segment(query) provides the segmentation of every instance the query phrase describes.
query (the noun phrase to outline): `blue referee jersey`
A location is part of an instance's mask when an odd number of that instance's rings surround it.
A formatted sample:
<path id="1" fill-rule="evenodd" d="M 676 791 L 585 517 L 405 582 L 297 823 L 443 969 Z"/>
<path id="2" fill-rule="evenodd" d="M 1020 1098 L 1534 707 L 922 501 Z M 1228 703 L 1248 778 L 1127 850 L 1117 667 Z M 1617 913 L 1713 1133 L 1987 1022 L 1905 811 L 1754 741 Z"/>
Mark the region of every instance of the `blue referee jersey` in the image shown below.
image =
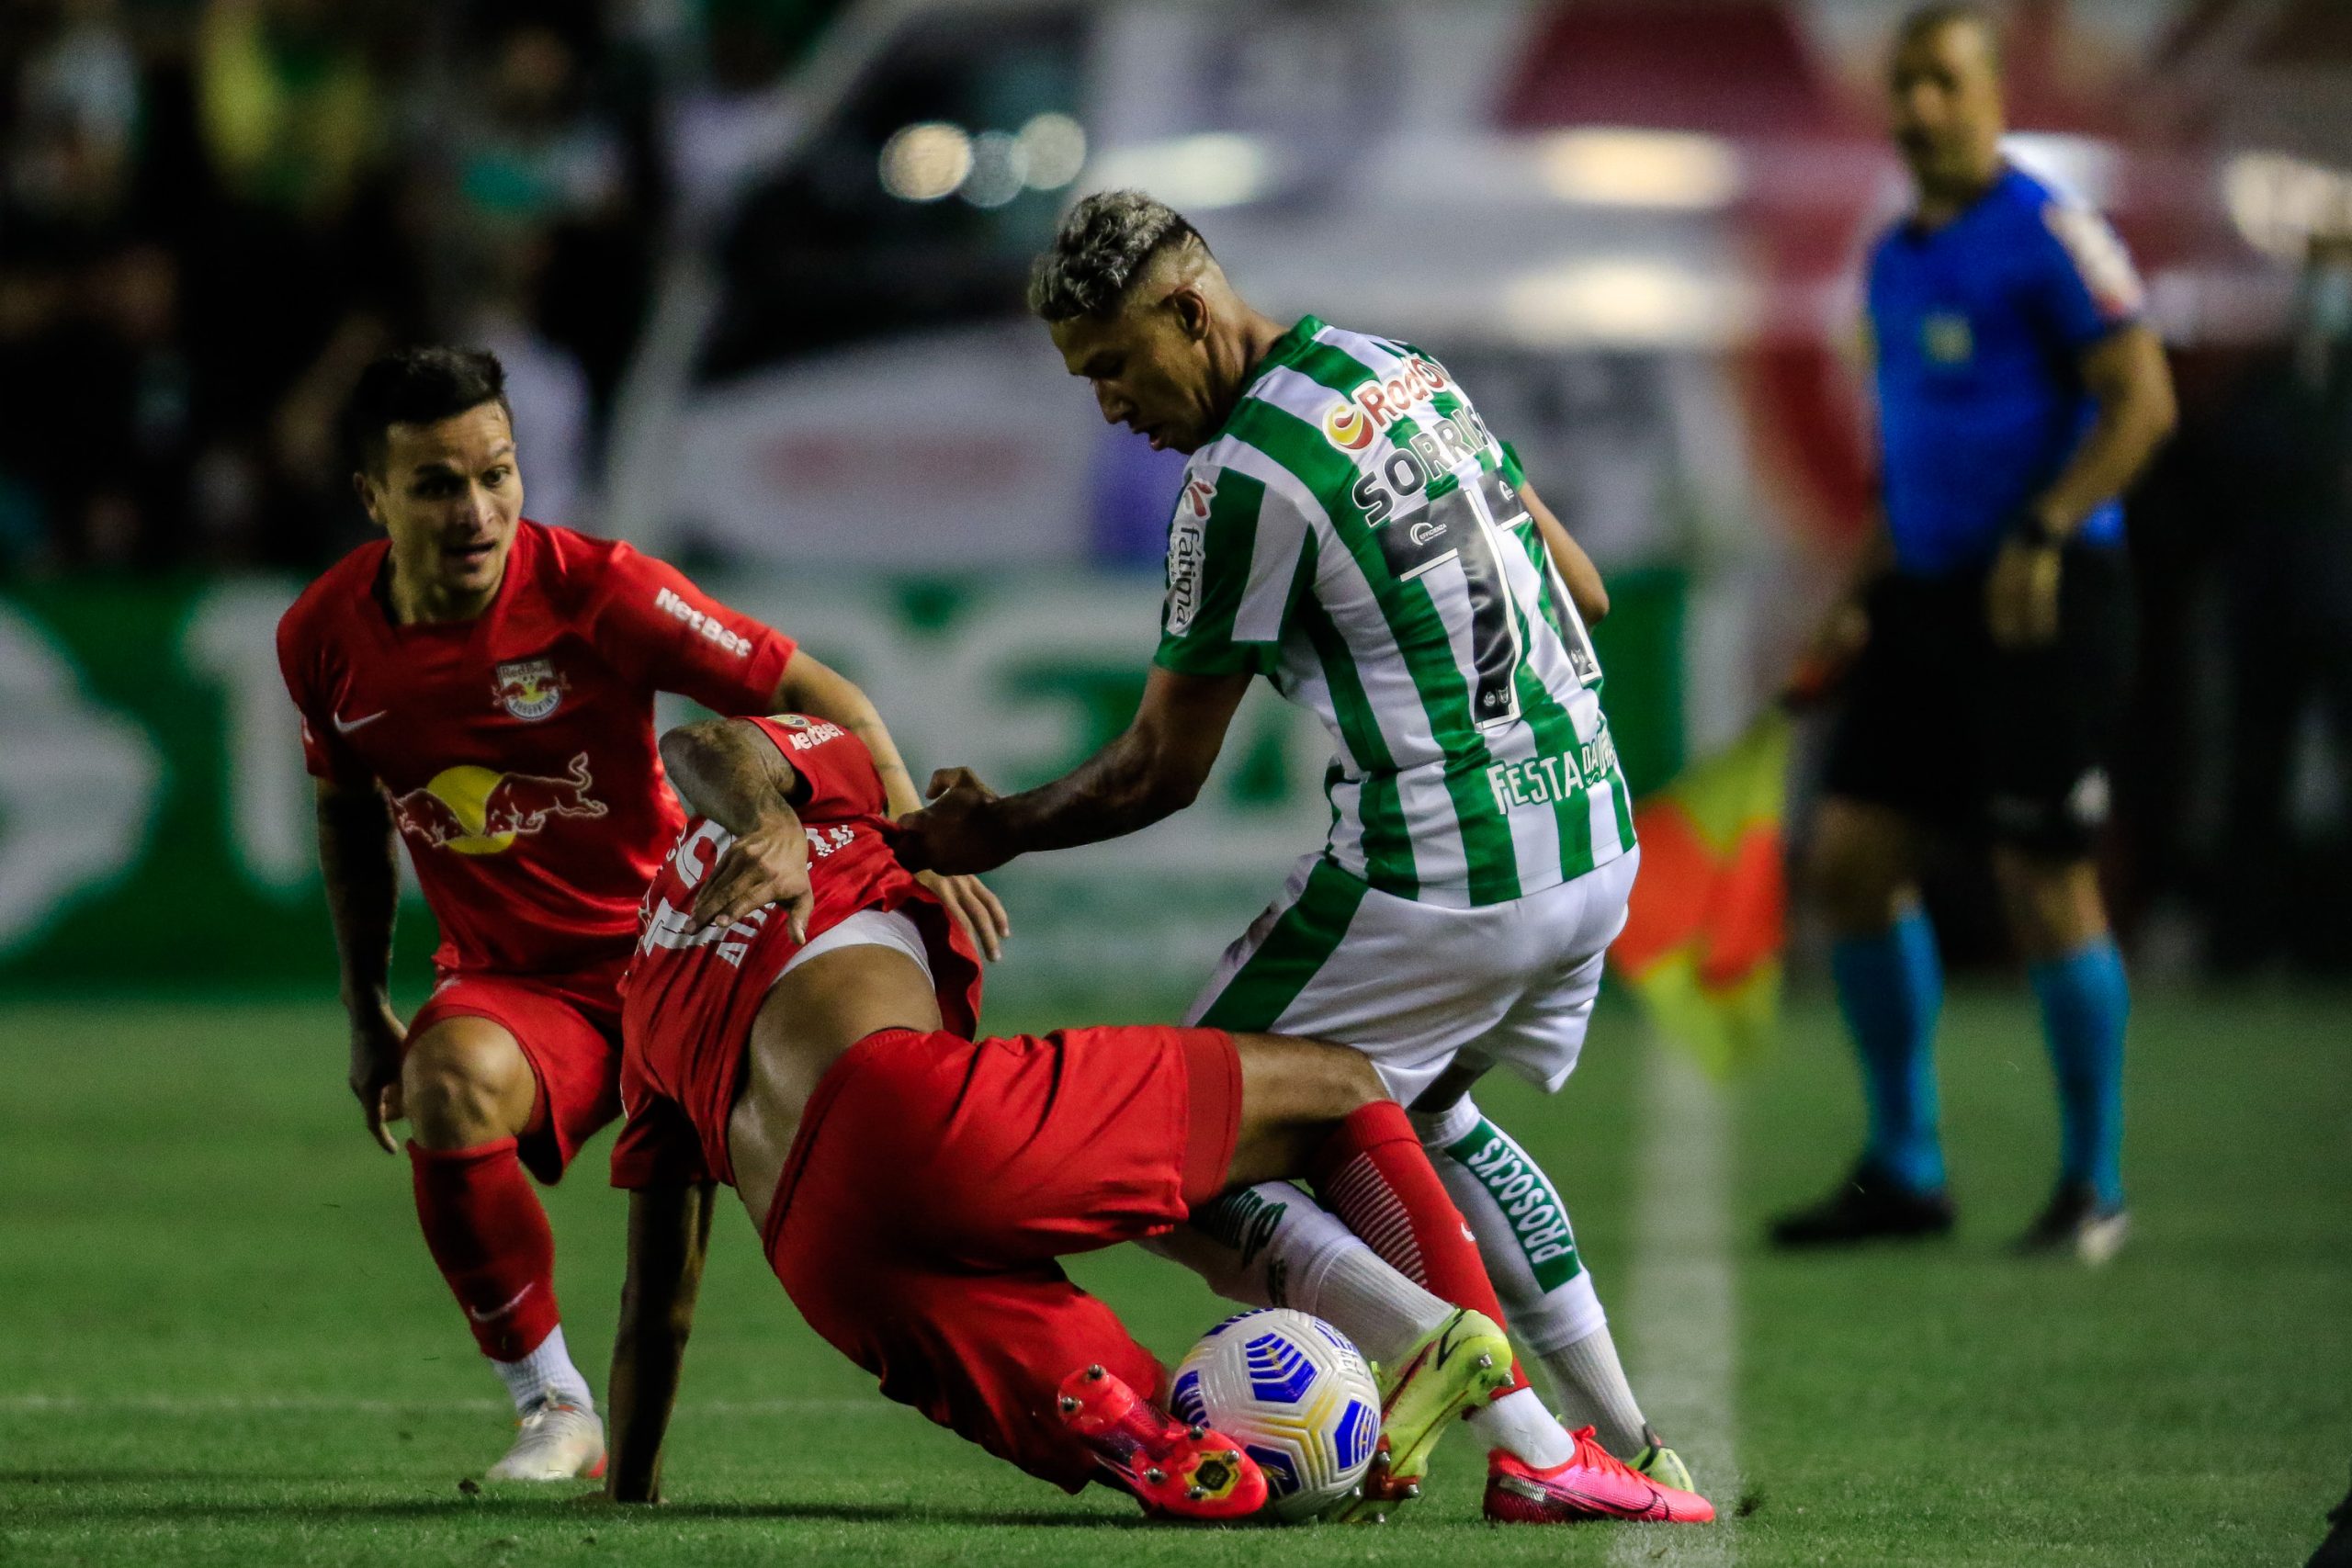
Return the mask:
<path id="1" fill-rule="evenodd" d="M 1983 567 L 2022 507 L 2054 479 L 2095 420 L 2096 407 L 2078 377 L 2077 359 L 2085 347 L 2139 317 L 2142 286 L 2119 240 L 2095 210 L 2011 164 L 1975 203 L 1932 232 L 1900 222 L 1881 238 L 1871 260 L 1867 299 L 1875 348 L 1883 495 L 1898 571 L 1934 577 Z M 2085 521 L 2076 536 L 2086 543 L 2120 545 L 2123 529 L 2120 502 L 2110 498 Z"/>

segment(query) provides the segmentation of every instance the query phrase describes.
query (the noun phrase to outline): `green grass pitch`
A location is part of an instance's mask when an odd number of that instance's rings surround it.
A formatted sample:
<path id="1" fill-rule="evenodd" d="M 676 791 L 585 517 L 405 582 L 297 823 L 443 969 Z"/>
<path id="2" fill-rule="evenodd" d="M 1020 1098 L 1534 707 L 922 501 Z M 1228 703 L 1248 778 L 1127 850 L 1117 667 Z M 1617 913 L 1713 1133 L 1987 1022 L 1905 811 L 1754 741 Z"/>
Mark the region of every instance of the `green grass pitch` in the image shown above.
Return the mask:
<path id="1" fill-rule="evenodd" d="M 1475 1521 L 1482 1463 L 1465 1438 L 1441 1450 L 1431 1495 L 1385 1529 L 1204 1532 L 1141 1527 L 1115 1496 L 1063 1497 L 885 1402 L 796 1320 L 737 1211 L 722 1217 L 669 1465 L 670 1507 L 616 1515 L 545 1492 L 460 1491 L 503 1449 L 508 1417 L 414 1232 L 404 1165 L 369 1148 L 345 1090 L 337 1016 L 321 1005 L 6 1004 L 0 1018 L 0 1563 L 1023 1563 L 1334 1562 L 2284 1564 L 2301 1562 L 2352 1463 L 2352 1044 L 2342 1000 L 2143 1001 L 2134 1023 L 2129 1168 L 2139 1230 L 2109 1270 L 2011 1262 L 1999 1248 L 2043 1194 L 2055 1129 L 2039 1035 L 2019 998 L 1957 997 L 1944 1029 L 1945 1097 L 1963 1232 L 1950 1245 L 1801 1263 L 1766 1256 L 1753 1239 L 1767 1211 L 1816 1191 L 1851 1152 L 1859 1111 L 1834 1021 L 1820 1004 L 1795 1005 L 1782 1052 L 1734 1091 L 1729 1186 L 1736 1330 L 1730 1405 L 1741 1485 L 1720 1531 L 1488 1529 Z M 1604 1010 L 1578 1077 L 1554 1101 L 1505 1084 L 1481 1098 L 1559 1177 L 1623 1340 L 1633 1262 L 1644 1047 L 1630 1012 Z M 570 1342 L 600 1387 L 616 1293 L 621 1201 L 601 1185 L 601 1140 L 552 1198 Z M 1125 1250 L 1080 1261 L 1079 1271 L 1171 1360 L 1220 1311 L 1188 1275 Z"/>

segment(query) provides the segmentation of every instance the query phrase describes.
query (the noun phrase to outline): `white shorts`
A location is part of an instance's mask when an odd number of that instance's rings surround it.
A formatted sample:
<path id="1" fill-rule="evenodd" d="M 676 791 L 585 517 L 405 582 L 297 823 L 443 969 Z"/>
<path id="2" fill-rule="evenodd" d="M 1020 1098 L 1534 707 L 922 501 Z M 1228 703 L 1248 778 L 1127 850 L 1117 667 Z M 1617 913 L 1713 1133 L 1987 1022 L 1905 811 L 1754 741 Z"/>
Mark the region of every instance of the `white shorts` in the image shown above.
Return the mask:
<path id="1" fill-rule="evenodd" d="M 1576 879 L 1505 904 L 1457 909 L 1417 902 L 1374 890 L 1317 854 L 1302 859 L 1279 897 L 1227 950 L 1185 1021 L 1231 1030 L 1297 1034 L 1352 1046 L 1370 1056 L 1394 1098 L 1408 1106 L 1455 1060 L 1476 1069 L 1503 1065 L 1550 1092 L 1557 1089 L 1575 1067 L 1601 980 L 1606 949 L 1622 929 L 1639 860 L 1637 848 Z"/>

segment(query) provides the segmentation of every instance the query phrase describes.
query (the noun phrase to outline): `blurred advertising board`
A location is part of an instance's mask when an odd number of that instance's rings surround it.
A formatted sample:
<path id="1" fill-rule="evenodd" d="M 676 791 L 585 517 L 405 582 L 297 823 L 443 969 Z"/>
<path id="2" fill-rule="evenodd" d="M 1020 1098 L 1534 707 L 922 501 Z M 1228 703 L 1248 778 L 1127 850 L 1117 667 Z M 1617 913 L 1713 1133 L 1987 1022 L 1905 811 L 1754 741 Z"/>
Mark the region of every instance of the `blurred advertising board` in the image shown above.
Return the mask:
<path id="1" fill-rule="evenodd" d="M 334 989 L 335 973 L 295 723 L 275 664 L 274 626 L 300 585 L 280 578 L 189 583 L 66 581 L 0 594 L 0 986 L 91 992 L 208 987 Z M 1115 733 L 1132 713 L 1156 637 L 1159 587 L 1149 576 L 1075 573 L 949 579 L 830 575 L 824 583 L 772 576 L 709 581 L 720 596 L 788 632 L 864 684 L 893 726 L 918 773 L 960 762 L 1007 791 L 1055 777 Z M 1132 839 L 1018 863 L 993 877 L 1012 911 L 1016 936 L 991 994 L 1099 995 L 1122 1007 L 1182 998 L 1277 887 L 1294 858 L 1318 844 L 1329 819 L 1320 784 L 1330 750 L 1319 727 L 1261 687 L 1243 707 L 1213 781 L 1194 807 Z M 1684 584 L 1677 573 L 1651 570 L 1613 578 L 1614 612 L 1599 634 L 1613 728 L 1637 790 L 1670 774 L 1682 754 Z M 411 892 L 397 946 L 404 1002 L 422 990 L 431 918 Z"/>

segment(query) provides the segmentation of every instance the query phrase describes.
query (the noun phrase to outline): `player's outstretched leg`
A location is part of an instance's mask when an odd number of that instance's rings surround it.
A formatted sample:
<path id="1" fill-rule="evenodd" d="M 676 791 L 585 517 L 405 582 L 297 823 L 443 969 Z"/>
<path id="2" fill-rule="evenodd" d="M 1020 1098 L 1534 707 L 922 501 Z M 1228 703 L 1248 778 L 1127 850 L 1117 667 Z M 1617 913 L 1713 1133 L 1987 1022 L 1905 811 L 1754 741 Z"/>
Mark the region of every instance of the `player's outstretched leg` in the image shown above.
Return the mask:
<path id="1" fill-rule="evenodd" d="M 1378 1365 L 1392 1463 L 1385 1484 L 1345 1512 L 1351 1518 L 1379 1518 L 1410 1496 L 1425 1469 L 1430 1449 L 1455 1417 L 1486 1406 L 1497 1389 L 1509 1386 L 1508 1343 L 1487 1317 L 1453 1306 L 1398 1273 L 1309 1194 L 1284 1181 L 1238 1190 L 1194 1212 L 1193 1223 L 1147 1245 L 1197 1271 L 1220 1294 L 1247 1305 L 1292 1307 L 1330 1321 Z M 1578 1468 L 1602 1460 L 1547 1420 L 1541 1465 L 1503 1447 L 1490 1455 L 1490 1504 L 1498 1463 L 1507 1455 L 1523 1474 L 1545 1477 L 1563 1495 L 1624 1484 L 1579 1475 Z M 1663 1498 L 1641 1493 L 1625 1513 L 1561 1511 L 1559 1520 L 1609 1517 L 1704 1519 L 1712 1511 L 1702 1499 L 1659 1475 L 1653 1477 Z"/>
<path id="2" fill-rule="evenodd" d="M 1449 1347 L 1466 1347 L 1493 1359 L 1504 1343 L 1483 1341 L 1504 1319 L 1474 1237 L 1439 1179 L 1403 1107 L 1389 1100 L 1370 1061 L 1353 1051 L 1264 1034 L 1237 1034 L 1244 1072 L 1244 1114 L 1279 1118 L 1295 1078 L 1322 1115 L 1306 1144 L 1288 1153 L 1289 1168 L 1305 1172 L 1325 1205 L 1396 1272 L 1471 1314 L 1424 1347 L 1441 1361 Z M 1510 1376 L 1486 1404 L 1474 1404 L 1469 1417 L 1488 1450 L 1510 1455 L 1532 1474 L 1567 1474 L 1591 1457 L 1555 1419 L 1512 1362 Z M 1359 1511 L 1369 1515 L 1417 1495 L 1429 1441 L 1402 1441 L 1394 1427 L 1385 1436 L 1385 1468 L 1376 1460 Z M 1700 1517 L 1706 1500 L 1690 1496 L 1686 1510 L 1662 1516 Z M 1250 1168 L 1238 1151 L 1237 1168 Z"/>
<path id="3" fill-rule="evenodd" d="M 1368 1495 L 1340 1511 L 1348 1518 L 1379 1518 L 1397 1501 L 1412 1499 L 1437 1440 L 1460 1418 L 1486 1405 L 1512 1382 L 1510 1344 L 1498 1324 L 1483 1314 L 1452 1305 L 1398 1273 L 1307 1193 L 1289 1182 L 1270 1182 L 1231 1192 L 1193 1211 L 1192 1223 L 1143 1245 L 1195 1270 L 1219 1294 L 1248 1306 L 1290 1306 L 1337 1325 L 1373 1363 L 1382 1397 L 1384 1467 Z"/>
<path id="4" fill-rule="evenodd" d="M 514 1401 L 520 1431 L 510 1451 L 488 1473 L 490 1479 L 547 1481 L 601 1475 L 605 1457 L 603 1433 L 587 1384 L 568 1356 L 553 1287 L 553 1236 L 543 1208 L 519 1162 L 515 1134 L 529 1122 L 536 1086 L 530 1067 L 510 1033 L 487 1019 L 461 1015 L 435 1024 L 412 1042 L 402 1072 L 403 1099 L 414 1134 L 409 1145 L 416 1205 L 428 1248 L 455 1295 L 484 1355 L 492 1360 Z"/>
<path id="5" fill-rule="evenodd" d="M 1505 1319 L 1471 1234 L 1435 1173 L 1404 1110 L 1388 1098 L 1370 1061 L 1358 1054 L 1276 1036 L 1237 1035 L 1246 1069 L 1257 1059 L 1261 1077 L 1271 1076 L 1290 1054 L 1310 1052 L 1324 1060 L 1302 1070 L 1349 1074 L 1363 1099 L 1353 1111 L 1323 1128 L 1303 1168 L 1322 1202 L 1396 1270 L 1446 1301 L 1500 1325 Z M 1510 1381 L 1490 1401 L 1472 1411 L 1472 1420 L 1487 1447 L 1518 1453 L 1544 1467 L 1567 1461 L 1576 1450 L 1514 1362 Z M 1367 1506 L 1402 1502 L 1417 1488 L 1419 1474 L 1400 1462 L 1386 1468 L 1378 1460 L 1364 1486 Z"/>
<path id="6" fill-rule="evenodd" d="M 1533 1158 L 1464 1093 L 1442 1109 L 1428 1109 L 1426 1099 L 1410 1115 L 1432 1165 L 1477 1239 L 1480 1255 L 1518 1340 L 1547 1371 L 1568 1428 L 1593 1427 L 1604 1448 L 1668 1486 L 1690 1491 L 1692 1482 L 1682 1461 L 1648 1425 L 1631 1390 L 1590 1274 L 1581 1263 L 1565 1201 Z"/>

